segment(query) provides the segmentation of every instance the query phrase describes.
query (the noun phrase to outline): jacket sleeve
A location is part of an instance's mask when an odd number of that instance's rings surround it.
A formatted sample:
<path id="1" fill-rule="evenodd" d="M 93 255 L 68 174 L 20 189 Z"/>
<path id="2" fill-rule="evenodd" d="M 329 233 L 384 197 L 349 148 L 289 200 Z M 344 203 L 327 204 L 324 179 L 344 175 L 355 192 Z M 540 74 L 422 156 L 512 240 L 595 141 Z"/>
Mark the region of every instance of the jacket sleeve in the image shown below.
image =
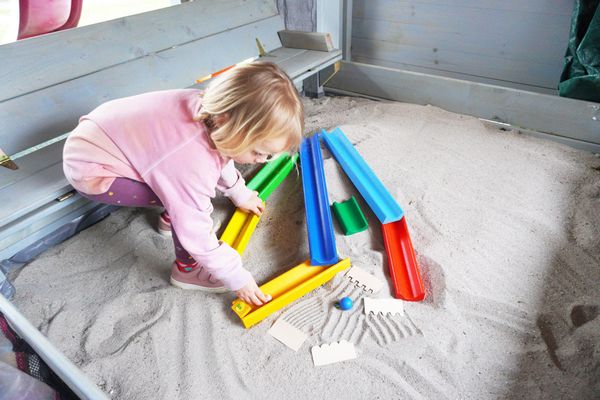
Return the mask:
<path id="1" fill-rule="evenodd" d="M 230 160 L 221 171 L 221 175 L 216 185 L 217 189 L 230 199 L 236 207 L 237 207 L 251 197 L 253 191 L 247 187 L 241 173 L 235 168 L 234 161 Z"/>
<path id="2" fill-rule="evenodd" d="M 227 244 L 217 239 L 216 235 L 212 232 L 213 222 L 210 216 L 213 210 L 210 195 L 214 196 L 214 183 L 218 180 L 219 171 L 204 170 L 189 165 L 185 160 L 190 160 L 184 155 L 173 154 L 165 161 L 145 174 L 143 178 L 160 199 L 167 210 L 171 219 L 172 226 L 181 244 L 190 255 L 225 285 L 229 290 L 238 290 L 252 279 L 251 274 L 243 268 L 240 255 Z"/>

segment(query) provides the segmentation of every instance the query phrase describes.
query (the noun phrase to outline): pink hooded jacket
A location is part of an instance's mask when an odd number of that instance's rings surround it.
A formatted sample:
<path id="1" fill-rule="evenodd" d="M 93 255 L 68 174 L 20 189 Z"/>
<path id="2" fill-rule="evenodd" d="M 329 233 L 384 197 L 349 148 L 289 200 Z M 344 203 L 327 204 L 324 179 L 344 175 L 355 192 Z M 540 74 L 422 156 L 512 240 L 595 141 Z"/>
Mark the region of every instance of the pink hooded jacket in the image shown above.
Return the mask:
<path id="1" fill-rule="evenodd" d="M 213 223 L 210 215 L 213 210 L 211 199 L 216 196 L 216 188 L 232 200 L 236 206 L 249 198 L 252 194 L 231 159 L 223 157 L 210 143 L 206 126 L 202 121 L 193 121 L 201 106 L 200 90 L 183 89 L 148 93 L 106 102 L 79 120 L 80 124 L 67 139 L 63 155 L 64 171 L 68 180 L 77 190 L 90 194 L 100 194 L 106 192 L 116 177 L 125 177 L 146 183 L 160 199 L 168 212 L 173 226 L 182 245 L 195 259 L 231 290 L 238 290 L 251 279 L 251 274 L 243 268 L 239 254 L 227 244 L 219 241 L 212 231 Z"/>

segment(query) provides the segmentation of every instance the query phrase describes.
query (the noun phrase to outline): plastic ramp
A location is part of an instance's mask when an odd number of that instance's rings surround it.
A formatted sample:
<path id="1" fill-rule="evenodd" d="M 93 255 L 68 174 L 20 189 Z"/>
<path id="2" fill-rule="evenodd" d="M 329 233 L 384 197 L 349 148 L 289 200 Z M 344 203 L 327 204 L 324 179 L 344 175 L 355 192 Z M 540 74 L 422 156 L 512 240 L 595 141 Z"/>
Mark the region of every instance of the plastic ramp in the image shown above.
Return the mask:
<path id="1" fill-rule="evenodd" d="M 341 130 L 338 128 L 329 133 L 324 133 L 322 136 L 325 143 L 338 162 L 381 222 L 386 223 L 397 221 L 402 218 L 403 212 L 401 208 L 392 196 Z"/>
<path id="2" fill-rule="evenodd" d="M 274 190 L 287 176 L 293 168 L 298 158 L 298 154 L 291 155 L 285 154 L 268 163 L 248 182 L 247 187 L 258 192 L 258 197 L 265 201 Z M 244 251 L 250 238 L 261 218 L 253 213 L 249 213 L 237 208 L 221 236 L 221 240 L 227 243 L 241 255 Z"/>
<path id="3" fill-rule="evenodd" d="M 282 308 L 330 280 L 338 273 L 350 267 L 350 259 L 346 258 L 331 266 L 313 266 L 307 261 L 287 271 L 270 281 L 260 286 L 261 291 L 272 296 L 272 300 L 261 306 L 257 306 L 251 305 L 239 299 L 234 300 L 232 304 L 232 310 L 241 318 L 243 325 L 247 328 L 251 327 Z"/>
<path id="4" fill-rule="evenodd" d="M 309 246 L 312 265 L 331 265 L 338 261 L 333 225 L 327 192 L 319 135 L 317 134 L 303 140 L 300 147 L 300 157 L 307 226 Z"/>
<path id="5" fill-rule="evenodd" d="M 425 296 L 424 288 L 403 211 L 394 199 L 341 130 L 337 128 L 330 133 L 323 135 L 323 139 L 336 159 L 382 223 L 384 242 L 388 260 L 390 274 L 394 288 L 394 297 L 410 301 L 422 301 Z"/>
<path id="6" fill-rule="evenodd" d="M 354 196 L 352 196 L 347 200 L 340 203 L 334 202 L 332 205 L 333 213 L 338 221 L 342 232 L 347 236 L 366 230 L 368 227 L 368 223 L 364 215 L 361 210 L 359 205 Z"/>
<path id="7" fill-rule="evenodd" d="M 416 259 L 406 220 L 406 218 L 402 218 L 401 220 L 386 224 L 382 224 L 382 229 L 385 247 L 388 258 L 389 268 L 391 278 L 394 288 L 394 297 L 409 301 L 420 301 L 424 299 L 425 295 L 425 290 Z"/>
<path id="8" fill-rule="evenodd" d="M 284 154 L 276 159 L 268 163 L 248 182 L 247 187 L 258 192 L 258 196 L 265 202 L 275 188 L 279 186 L 292 170 L 298 158 L 298 153 L 291 156 L 287 154 Z"/>
<path id="9" fill-rule="evenodd" d="M 233 248 L 241 255 L 242 255 L 260 219 L 260 217 L 253 213 L 246 212 L 238 208 L 235 211 L 222 234 L 220 239 L 224 242 L 228 244 Z"/>

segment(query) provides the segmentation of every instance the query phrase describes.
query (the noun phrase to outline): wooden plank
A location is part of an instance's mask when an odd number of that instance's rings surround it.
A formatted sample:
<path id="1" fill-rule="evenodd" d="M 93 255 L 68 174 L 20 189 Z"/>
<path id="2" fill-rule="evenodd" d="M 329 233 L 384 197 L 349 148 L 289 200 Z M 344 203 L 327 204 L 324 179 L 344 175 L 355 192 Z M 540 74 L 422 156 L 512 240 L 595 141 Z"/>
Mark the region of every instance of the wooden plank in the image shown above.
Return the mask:
<path id="1" fill-rule="evenodd" d="M 333 45 L 331 35 L 325 32 L 307 32 L 287 30 L 282 30 L 277 33 L 283 47 L 319 51 L 327 52 L 333 50 Z"/>
<path id="2" fill-rule="evenodd" d="M 537 0 L 529 2 L 484 0 L 486 1 L 452 0 L 406 1 L 375 0 L 367 2 L 356 1 L 353 8 L 352 56 L 362 60 L 370 59 L 379 66 L 391 62 L 532 85 L 555 89 L 562 69 L 564 53 L 569 34 L 572 3 Z"/>
<path id="3" fill-rule="evenodd" d="M 412 65 L 390 61 L 383 61 L 379 59 L 373 59 L 368 57 L 353 55 L 354 62 L 374 65 L 391 68 L 421 73 L 430 74 L 457 79 L 493 85 L 508 87 L 516 89 L 554 95 L 558 94 L 557 88 L 549 88 L 520 83 L 480 76 L 457 72 Z"/>
<path id="4" fill-rule="evenodd" d="M 295 57 L 299 54 L 306 52 L 306 50 L 297 49 L 291 48 L 280 47 L 269 52 L 263 57 L 261 57 L 260 61 L 266 61 L 278 63 L 278 64 L 284 61 Z"/>
<path id="5" fill-rule="evenodd" d="M 543 133 L 550 139 L 555 135 L 579 141 L 582 145 L 589 144 L 588 149 L 597 149 L 600 144 L 600 104 L 555 96 L 448 78 L 363 64 L 343 62 L 341 71 L 327 84 L 330 87 L 375 97 L 424 105 L 429 104 L 451 111 L 509 124 L 517 128 L 524 128 Z"/>
<path id="6" fill-rule="evenodd" d="M 4 169 L 0 170 L 0 181 L 2 185 L 0 191 L 0 198 L 2 198 L 2 206 L 0 210 L 0 227 L 4 227 L 18 218 L 42 206 L 73 189 L 64 176 L 62 165 L 62 154 L 63 142 L 58 142 L 28 156 L 26 161 L 19 163 L 19 170 L 13 171 Z"/>
<path id="7" fill-rule="evenodd" d="M 334 50 L 330 52 L 326 52 L 310 50 L 292 49 L 281 48 L 275 50 L 266 56 L 261 60 L 270 61 L 276 63 L 286 72 L 295 83 L 299 83 L 308 76 L 313 74 L 317 71 L 338 61 L 341 60 L 342 54 L 341 50 Z M 279 59 L 281 53 L 285 58 Z"/>
<path id="8" fill-rule="evenodd" d="M 522 14 L 542 14 L 546 16 L 558 15 L 570 17 L 573 9 L 573 3 L 568 1 L 542 0 L 511 0 L 507 1 L 499 0 L 367 0 L 354 0 L 353 15 L 361 17 L 372 17 L 376 15 L 387 15 L 389 20 L 397 20 L 397 15 L 402 14 L 420 18 L 442 13 L 450 17 L 461 14 L 468 13 L 473 10 L 480 10 L 482 15 L 500 11 Z"/>
<path id="9" fill-rule="evenodd" d="M 166 49 L 200 39 L 250 23 L 256 22 L 278 15 L 274 0 L 228 0 L 216 2 L 205 0 L 196 1 L 146 13 L 122 18 L 88 26 L 58 32 L 0 46 L 0 59 L 3 65 L 0 74 L 0 100 L 6 100 L 44 88 L 81 76 L 87 75 L 121 63 L 141 58 Z"/>
<path id="10" fill-rule="evenodd" d="M 32 153 L 18 160 L 17 159 L 19 169 L 11 170 L 4 168 L 0 169 L 0 193 L 11 193 L 7 190 L 14 184 L 45 169 L 49 166 L 62 159 L 62 148 L 64 144 L 64 140 Z"/>
<path id="11" fill-rule="evenodd" d="M 326 32 L 330 33 L 332 39 L 333 47 L 336 48 L 342 49 L 343 25 L 343 0 L 317 0 L 317 10 L 316 15 L 317 21 L 316 32 Z"/>
<path id="12" fill-rule="evenodd" d="M 353 0 L 345 0 L 343 8 L 343 23 L 344 27 L 343 38 L 343 52 L 344 60 L 350 62 L 351 60 L 351 48 L 353 9 Z"/>
<path id="13" fill-rule="evenodd" d="M 367 40 L 354 37 L 352 41 L 352 47 L 353 57 L 361 57 L 376 60 L 393 62 L 464 74 L 532 85 L 547 88 L 555 88 L 559 80 L 561 68 L 559 63 L 551 66 L 533 61 L 526 61 L 455 51 L 434 48 L 434 50 L 427 48 L 410 46 L 389 42 Z"/>
<path id="14" fill-rule="evenodd" d="M 467 27 L 459 27 L 459 29 L 451 29 L 443 23 L 435 25 L 409 24 L 397 21 L 373 19 L 353 18 L 353 38 L 387 42 L 408 46 L 424 48 L 431 52 L 435 49 L 477 54 L 494 57 L 554 65 L 562 65 L 569 25 L 568 21 L 558 29 L 546 30 L 542 20 L 527 21 L 528 27 L 527 34 L 523 33 L 522 29 L 514 30 L 488 30 L 475 34 Z M 544 38 L 539 37 L 544 34 Z"/>
<path id="15" fill-rule="evenodd" d="M 268 50 L 279 46 L 279 41 L 275 33 L 283 27 L 283 21 L 278 15 L 258 22 L 241 26 L 221 33 L 196 40 L 155 53 L 84 76 L 0 103 L 0 120 L 4 121 L 0 134 L 3 150 L 9 154 L 25 149 L 63 133 L 68 132 L 76 126 L 79 116 L 83 115 L 107 100 L 157 90 L 187 87 L 193 84 L 197 78 L 243 60 L 258 55 L 255 38 L 259 37 Z"/>

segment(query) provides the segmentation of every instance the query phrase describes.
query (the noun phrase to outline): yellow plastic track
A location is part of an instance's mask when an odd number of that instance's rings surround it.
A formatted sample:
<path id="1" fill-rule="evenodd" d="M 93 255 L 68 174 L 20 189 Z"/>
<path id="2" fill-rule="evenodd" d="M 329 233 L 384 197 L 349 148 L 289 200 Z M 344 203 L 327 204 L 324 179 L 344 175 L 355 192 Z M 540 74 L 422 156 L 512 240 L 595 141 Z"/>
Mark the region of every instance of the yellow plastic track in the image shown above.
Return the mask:
<path id="1" fill-rule="evenodd" d="M 232 304 L 232 309 L 241 319 L 245 327 L 249 328 L 270 315 L 330 280 L 339 272 L 350 268 L 350 259 L 346 258 L 331 266 L 311 266 L 307 261 L 289 270 L 259 287 L 263 293 L 268 294 L 272 296 L 272 300 L 262 306 L 257 306 L 251 305 L 239 299 L 234 300 Z"/>
<path id="2" fill-rule="evenodd" d="M 248 213 L 238 208 L 234 213 L 223 233 L 221 237 L 221 240 L 228 244 L 233 248 L 241 255 L 242 255 L 260 219 L 261 218 L 253 213 Z"/>

